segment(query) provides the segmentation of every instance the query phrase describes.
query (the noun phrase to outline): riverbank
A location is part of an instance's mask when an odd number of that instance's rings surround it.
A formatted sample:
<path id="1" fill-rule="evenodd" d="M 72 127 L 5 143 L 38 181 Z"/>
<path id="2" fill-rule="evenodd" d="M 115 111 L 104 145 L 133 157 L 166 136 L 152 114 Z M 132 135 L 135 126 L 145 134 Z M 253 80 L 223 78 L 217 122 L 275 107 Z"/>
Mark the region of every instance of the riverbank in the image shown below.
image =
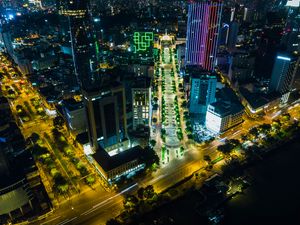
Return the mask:
<path id="1" fill-rule="evenodd" d="M 295 167 L 300 159 L 300 142 L 299 137 L 278 145 L 270 151 L 266 151 L 255 160 L 248 164 L 244 164 L 240 169 L 245 171 L 246 175 L 251 178 L 252 186 L 242 192 L 244 194 L 239 194 L 230 200 L 226 201 L 218 210 L 214 209 L 216 215 L 226 215 L 220 224 L 227 225 L 278 225 L 291 225 L 300 224 L 300 220 L 297 218 L 297 214 L 300 210 L 298 200 L 300 200 L 300 183 L 297 179 L 300 166 Z M 161 224 L 181 224 L 196 225 L 201 223 L 203 225 L 210 224 L 205 216 L 199 210 L 200 203 L 203 201 L 203 195 L 197 190 L 190 190 L 183 196 L 145 215 L 136 224 L 142 222 L 145 224 L 151 224 L 144 221 L 161 221 Z M 219 211 L 224 208 L 224 212 Z"/>
<path id="2" fill-rule="evenodd" d="M 247 174 L 253 178 L 252 186 L 244 191 L 244 194 L 237 196 L 225 204 L 225 213 L 224 225 L 254 225 L 291 225 L 300 224 L 300 219 L 298 215 L 300 211 L 300 182 L 299 178 L 300 166 L 299 162 L 300 156 L 300 140 L 298 138 L 278 148 L 267 155 L 264 160 L 247 169 Z"/>

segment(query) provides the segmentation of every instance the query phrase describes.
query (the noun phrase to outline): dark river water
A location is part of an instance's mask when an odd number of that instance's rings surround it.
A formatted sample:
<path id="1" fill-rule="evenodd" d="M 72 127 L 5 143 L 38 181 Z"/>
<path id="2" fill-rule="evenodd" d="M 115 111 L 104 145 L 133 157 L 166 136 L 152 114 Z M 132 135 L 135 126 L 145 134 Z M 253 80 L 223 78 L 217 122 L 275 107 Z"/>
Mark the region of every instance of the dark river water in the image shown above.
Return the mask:
<path id="1" fill-rule="evenodd" d="M 225 214 L 224 225 L 300 225 L 300 139 L 283 147 L 277 152 L 273 153 L 248 171 L 249 175 L 254 178 L 252 186 L 247 189 L 244 194 L 236 196 L 236 197 L 225 204 Z"/>

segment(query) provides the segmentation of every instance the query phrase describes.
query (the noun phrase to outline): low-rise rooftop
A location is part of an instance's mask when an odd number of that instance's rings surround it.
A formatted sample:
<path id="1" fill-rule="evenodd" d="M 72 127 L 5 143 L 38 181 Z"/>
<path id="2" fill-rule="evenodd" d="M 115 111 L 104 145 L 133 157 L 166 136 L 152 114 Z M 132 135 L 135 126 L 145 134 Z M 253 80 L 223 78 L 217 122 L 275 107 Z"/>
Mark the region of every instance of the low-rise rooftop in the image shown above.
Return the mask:
<path id="1" fill-rule="evenodd" d="M 122 152 L 113 156 L 110 156 L 105 150 L 101 148 L 94 154 L 92 156 L 97 163 L 103 168 L 103 170 L 107 172 L 124 164 L 130 162 L 134 160 L 140 160 L 143 155 L 143 151 L 146 151 L 140 146 L 136 146 L 128 150 Z"/>

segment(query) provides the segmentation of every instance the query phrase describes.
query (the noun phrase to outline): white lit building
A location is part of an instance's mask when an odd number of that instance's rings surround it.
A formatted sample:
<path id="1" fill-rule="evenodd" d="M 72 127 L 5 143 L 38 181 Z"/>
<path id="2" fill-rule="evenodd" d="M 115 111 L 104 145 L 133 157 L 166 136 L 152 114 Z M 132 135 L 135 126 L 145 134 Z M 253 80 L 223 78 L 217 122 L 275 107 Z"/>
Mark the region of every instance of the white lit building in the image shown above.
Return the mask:
<path id="1" fill-rule="evenodd" d="M 209 105 L 208 108 L 206 116 L 206 128 L 210 131 L 214 133 L 222 133 L 231 128 L 243 122 L 243 118 L 244 110 L 242 106 L 238 104 L 232 103 L 231 102 L 219 101 L 220 102 L 216 102 Z"/>

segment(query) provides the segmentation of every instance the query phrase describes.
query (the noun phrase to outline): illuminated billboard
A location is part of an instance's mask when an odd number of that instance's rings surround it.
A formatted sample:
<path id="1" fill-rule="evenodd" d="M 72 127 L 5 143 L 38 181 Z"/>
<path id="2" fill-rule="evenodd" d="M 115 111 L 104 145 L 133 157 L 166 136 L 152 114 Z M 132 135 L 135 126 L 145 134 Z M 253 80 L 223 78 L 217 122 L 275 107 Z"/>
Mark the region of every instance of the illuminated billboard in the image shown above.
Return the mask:
<path id="1" fill-rule="evenodd" d="M 134 35 L 133 39 L 134 45 L 134 52 L 137 53 L 149 51 L 152 47 L 154 38 L 154 36 L 153 32 L 135 32 Z"/>

